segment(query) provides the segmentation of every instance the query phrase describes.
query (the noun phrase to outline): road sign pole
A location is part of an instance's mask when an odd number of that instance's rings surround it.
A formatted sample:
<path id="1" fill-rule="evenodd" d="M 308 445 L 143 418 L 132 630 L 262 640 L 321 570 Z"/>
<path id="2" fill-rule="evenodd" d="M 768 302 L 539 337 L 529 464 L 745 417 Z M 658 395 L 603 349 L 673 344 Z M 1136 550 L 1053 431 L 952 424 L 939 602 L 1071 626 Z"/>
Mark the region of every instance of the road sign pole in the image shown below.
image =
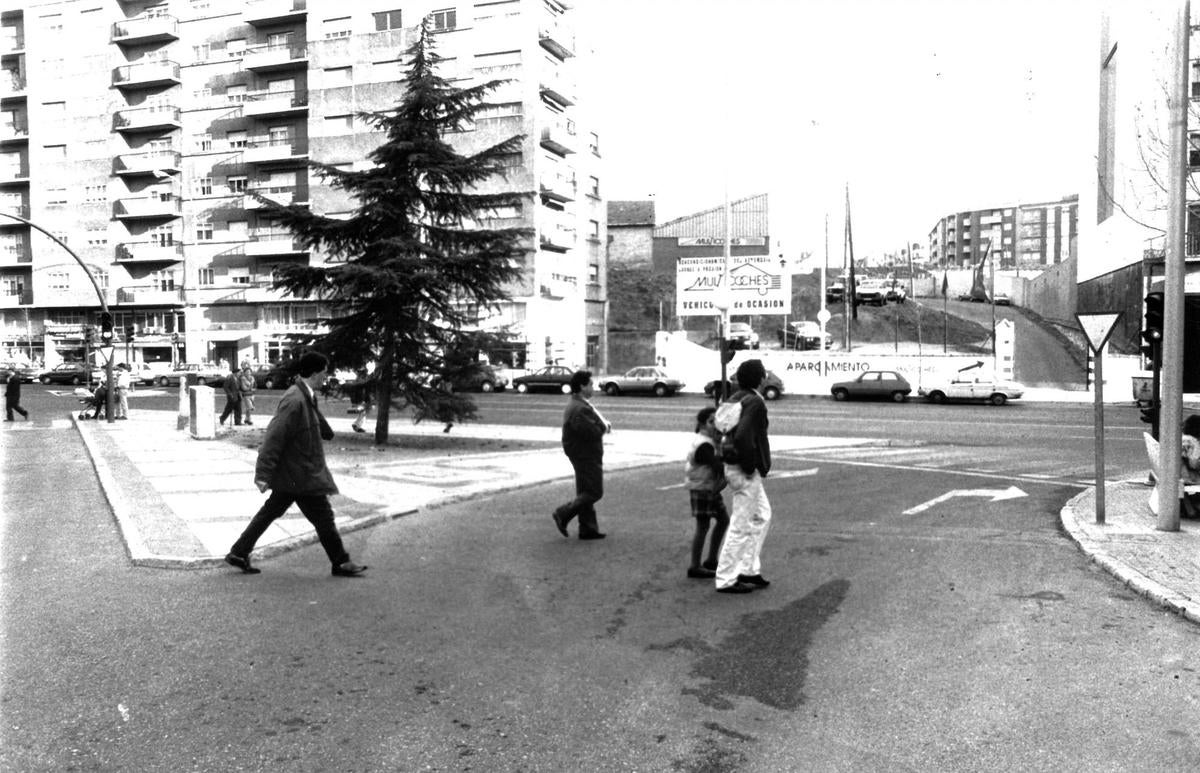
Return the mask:
<path id="1" fill-rule="evenodd" d="M 1098 525 L 1105 525 L 1105 489 L 1104 420 L 1103 397 L 1104 384 L 1103 369 L 1103 350 L 1117 322 L 1122 317 L 1122 312 L 1076 313 L 1077 322 L 1084 333 L 1095 364 L 1094 417 L 1095 437 L 1095 518 Z"/>

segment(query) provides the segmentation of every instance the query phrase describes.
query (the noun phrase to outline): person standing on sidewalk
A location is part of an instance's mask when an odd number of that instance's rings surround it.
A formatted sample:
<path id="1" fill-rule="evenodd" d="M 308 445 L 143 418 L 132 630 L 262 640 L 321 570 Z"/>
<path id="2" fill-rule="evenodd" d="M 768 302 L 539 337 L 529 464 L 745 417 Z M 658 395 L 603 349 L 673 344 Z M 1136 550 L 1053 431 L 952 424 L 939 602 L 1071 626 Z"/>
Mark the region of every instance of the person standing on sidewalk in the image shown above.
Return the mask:
<path id="1" fill-rule="evenodd" d="M 243 420 L 246 425 L 253 425 L 252 416 L 254 405 L 254 394 L 256 390 L 255 378 L 252 370 L 249 361 L 243 361 L 238 377 L 239 399 L 240 409 L 243 416 Z"/>
<path id="2" fill-rule="evenodd" d="M 720 553 L 716 573 L 716 590 L 723 593 L 747 593 L 770 584 L 761 574 L 760 554 L 772 514 L 762 481 L 770 471 L 771 463 L 766 403 L 757 391 L 767 374 L 761 360 L 753 359 L 743 362 L 735 372 L 740 389 L 719 407 L 715 419 L 715 427 L 729 436 L 722 446 L 731 447 L 731 454 L 725 454 L 725 473 L 732 495 L 732 514 Z"/>
<path id="3" fill-rule="evenodd" d="M 114 409 L 115 419 L 122 420 L 128 420 L 128 396 L 132 381 L 131 367 L 126 363 L 119 363 L 114 374 L 116 405 Z"/>
<path id="4" fill-rule="evenodd" d="M 687 458 L 685 487 L 689 492 L 692 514 L 696 523 L 691 548 L 691 563 L 687 571 L 688 578 L 710 579 L 715 577 L 720 549 L 730 520 L 721 492 L 727 485 L 718 446 L 720 435 L 714 424 L 715 406 L 706 406 L 696 414 L 696 431 Z M 714 523 L 707 559 L 702 563 L 705 542 L 710 528 L 710 522 Z"/>
<path id="5" fill-rule="evenodd" d="M 318 352 L 307 352 L 299 360 L 299 377 L 281 398 L 274 416 L 267 426 L 256 464 L 255 483 L 260 492 L 272 492 L 225 557 L 226 562 L 249 574 L 256 574 L 261 571 L 251 565 L 250 556 L 258 540 L 271 524 L 295 502 L 313 526 L 331 564 L 333 576 L 347 577 L 359 575 L 368 568 L 351 561 L 335 524 L 329 496 L 339 491 L 325 461 L 323 441 L 333 439 L 333 431 L 319 411 L 316 396 L 328 377 L 328 359 Z"/>
<path id="6" fill-rule="evenodd" d="M 606 535 L 599 531 L 594 504 L 603 497 L 603 437 L 612 427 L 589 401 L 593 393 L 592 373 L 586 369 L 574 372 L 569 383 L 571 394 L 564 412 L 562 435 L 562 446 L 574 469 L 576 494 L 573 500 L 556 508 L 551 515 L 561 536 L 568 536 L 566 525 L 574 518 L 579 517 L 579 540 L 603 539 Z"/>
<path id="7" fill-rule="evenodd" d="M 21 379 L 16 370 L 10 368 L 5 370 L 5 391 L 6 421 L 10 422 L 14 421 L 14 411 L 20 414 L 25 420 L 29 420 L 29 412 L 20 405 L 21 393 Z"/>
<path id="8" fill-rule="evenodd" d="M 242 421 L 240 397 L 239 375 L 237 370 L 233 368 L 223 382 L 223 390 L 226 397 L 226 402 L 218 421 L 222 426 L 229 416 L 233 415 L 235 425 L 241 425 Z"/>

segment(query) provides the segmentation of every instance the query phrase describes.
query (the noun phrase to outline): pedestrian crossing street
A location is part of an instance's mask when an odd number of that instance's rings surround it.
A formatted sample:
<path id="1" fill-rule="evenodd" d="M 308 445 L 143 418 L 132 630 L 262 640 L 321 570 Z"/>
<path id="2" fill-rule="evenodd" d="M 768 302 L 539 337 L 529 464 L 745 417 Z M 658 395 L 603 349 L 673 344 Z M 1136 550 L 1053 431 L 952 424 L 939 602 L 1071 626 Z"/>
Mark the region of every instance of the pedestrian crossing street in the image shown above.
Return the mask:
<path id="1" fill-rule="evenodd" d="M 1053 453 L 1053 449 L 1035 450 L 980 446 L 926 445 L 922 446 L 883 447 L 861 446 L 820 450 L 776 453 L 774 457 L 805 462 L 838 462 L 852 465 L 920 470 L 965 472 L 987 477 L 1047 482 L 1068 485 L 1092 486 L 1095 482 L 1095 469 L 1092 460 L 1082 461 Z M 1138 472 L 1114 466 L 1105 469 L 1105 479 L 1124 478 Z"/>

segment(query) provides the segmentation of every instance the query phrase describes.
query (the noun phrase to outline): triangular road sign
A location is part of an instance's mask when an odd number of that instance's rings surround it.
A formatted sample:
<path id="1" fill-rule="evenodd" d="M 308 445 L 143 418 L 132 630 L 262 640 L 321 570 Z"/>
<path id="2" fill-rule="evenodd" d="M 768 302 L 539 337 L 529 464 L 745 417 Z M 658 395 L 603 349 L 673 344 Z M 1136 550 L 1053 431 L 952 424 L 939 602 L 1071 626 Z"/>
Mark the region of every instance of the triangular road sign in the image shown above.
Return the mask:
<path id="1" fill-rule="evenodd" d="M 1084 332 L 1092 350 L 1098 352 L 1104 347 L 1116 323 L 1122 317 L 1122 312 L 1100 312 L 1096 313 L 1076 313 L 1076 318 Z"/>

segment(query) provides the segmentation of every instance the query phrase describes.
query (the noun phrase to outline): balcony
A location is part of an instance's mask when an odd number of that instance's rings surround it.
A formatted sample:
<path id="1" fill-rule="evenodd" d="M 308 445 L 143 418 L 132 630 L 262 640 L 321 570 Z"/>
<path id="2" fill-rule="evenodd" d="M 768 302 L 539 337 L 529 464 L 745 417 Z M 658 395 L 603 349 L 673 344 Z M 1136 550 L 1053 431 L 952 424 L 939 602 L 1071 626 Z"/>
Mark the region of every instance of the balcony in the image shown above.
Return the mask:
<path id="1" fill-rule="evenodd" d="M 573 31 L 566 25 L 554 20 L 546 20 L 539 26 L 539 42 L 541 46 L 559 58 L 564 59 L 574 56 L 575 41 Z"/>
<path id="2" fill-rule="evenodd" d="M 121 66 L 113 70 L 113 86 L 124 89 L 134 89 L 147 88 L 171 85 L 178 85 L 180 81 L 180 66 L 173 61 L 161 60 Z"/>
<path id="3" fill-rule="evenodd" d="M 178 28 L 178 22 L 174 17 L 165 15 L 143 16 L 114 23 L 112 29 L 111 43 L 120 44 L 145 44 L 169 42 L 179 39 Z"/>
<path id="4" fill-rule="evenodd" d="M 16 308 L 22 306 L 28 306 L 33 304 L 33 294 L 31 290 L 23 289 L 19 292 L 14 294 L 0 294 L 0 308 Z M 2 260 L 0 260 L 0 265 L 3 265 Z"/>
<path id="5" fill-rule="evenodd" d="M 181 112 L 178 107 L 168 106 L 156 106 L 145 108 L 132 108 L 117 111 L 114 115 L 113 128 L 117 131 L 130 133 L 135 132 L 160 131 L 181 128 Z"/>
<path id="6" fill-rule="evenodd" d="M 249 240 L 244 246 L 244 254 L 248 256 L 268 256 L 301 254 L 307 252 L 302 242 L 289 231 L 285 229 L 251 229 L 249 236 Z"/>
<path id="7" fill-rule="evenodd" d="M 178 174 L 181 168 L 181 153 L 177 151 L 154 151 L 141 153 L 125 154 L 115 157 L 113 161 L 113 173 L 118 176 L 125 177 L 151 176 L 157 179 L 161 179 L 169 175 Z"/>
<path id="8" fill-rule="evenodd" d="M 540 145 L 560 155 L 566 155 L 574 152 L 575 138 L 574 123 L 570 121 L 563 121 L 543 128 L 540 137 Z"/>
<path id="9" fill-rule="evenodd" d="M 266 71 L 287 69 L 306 65 L 308 58 L 306 45 L 302 44 L 291 45 L 286 44 L 249 47 L 243 53 L 242 65 L 245 69 L 257 71 Z"/>
<path id="10" fill-rule="evenodd" d="M 28 225 L 5 215 L 14 215 L 21 218 L 28 219 L 30 216 L 30 209 L 29 205 L 25 203 L 13 204 L 0 202 L 0 228 L 11 227 L 24 227 Z"/>
<path id="11" fill-rule="evenodd" d="M 29 244 L 24 242 L 18 243 L 6 242 L 0 246 L 0 266 L 5 267 L 16 267 L 32 264 L 32 253 Z"/>
<path id="12" fill-rule="evenodd" d="M 20 54 L 25 51 L 25 44 L 23 35 L 18 30 L 15 37 L 0 44 L 0 56 L 10 56 Z"/>
<path id="13" fill-rule="evenodd" d="M 295 186 L 253 186 L 248 189 L 280 205 L 287 206 L 301 200 L 296 197 L 297 190 Z M 266 205 L 261 201 L 253 196 L 246 195 L 243 201 L 243 208 L 247 210 L 254 210 L 261 209 Z"/>
<path id="14" fill-rule="evenodd" d="M 553 100 L 563 106 L 573 106 L 576 102 L 574 84 L 568 82 L 564 79 L 547 74 L 541 77 L 539 88 L 542 96 Z"/>
<path id="15" fill-rule="evenodd" d="M 27 142 L 29 137 L 28 125 L 18 123 L 18 124 L 0 125 L 0 143 L 8 143 Z"/>
<path id="16" fill-rule="evenodd" d="M 21 168 L 0 168 L 0 186 L 9 186 L 16 185 L 27 186 L 29 183 L 29 173 L 27 169 Z"/>
<path id="17" fill-rule="evenodd" d="M 544 249 L 563 252 L 574 248 L 576 237 L 575 230 L 559 225 L 552 225 L 543 228 L 539 233 L 539 244 Z"/>
<path id="18" fill-rule="evenodd" d="M 182 288 L 163 289 L 148 286 L 144 287 L 118 288 L 116 292 L 116 304 L 142 305 L 177 305 L 183 303 L 183 293 Z"/>
<path id="19" fill-rule="evenodd" d="M 245 22 L 254 26 L 272 26 L 290 22 L 296 22 L 303 21 L 306 16 L 306 0 L 247 0 L 244 5 L 243 18 Z"/>
<path id="20" fill-rule="evenodd" d="M 248 143 L 243 151 L 243 161 L 247 163 L 263 163 L 287 161 L 301 161 L 307 159 L 307 149 L 304 144 L 294 139 L 279 139 L 277 140 L 261 140 Z"/>
<path id="21" fill-rule="evenodd" d="M 157 242 L 127 242 L 117 244 L 115 252 L 115 262 L 122 264 L 170 263 L 183 261 L 183 249 L 182 244 L 170 244 L 164 245 Z"/>
<path id="22" fill-rule="evenodd" d="M 545 198 L 560 202 L 567 202 L 574 201 L 576 197 L 576 180 L 574 175 L 566 175 L 559 173 L 542 175 L 539 182 L 540 194 Z"/>
<path id="23" fill-rule="evenodd" d="M 262 117 L 299 114 L 308 111 L 308 94 L 306 90 L 293 91 L 259 91 L 246 94 L 243 103 L 244 115 L 248 117 Z"/>
<path id="24" fill-rule="evenodd" d="M 176 218 L 181 216 L 181 204 L 179 198 L 173 194 L 165 194 L 157 196 L 149 196 L 119 199 L 114 203 L 114 218 L 121 220 L 154 219 Z"/>
<path id="25" fill-rule="evenodd" d="M 0 72 L 0 99 L 20 99 L 25 98 L 27 88 L 26 79 L 10 69 L 6 69 Z"/>

